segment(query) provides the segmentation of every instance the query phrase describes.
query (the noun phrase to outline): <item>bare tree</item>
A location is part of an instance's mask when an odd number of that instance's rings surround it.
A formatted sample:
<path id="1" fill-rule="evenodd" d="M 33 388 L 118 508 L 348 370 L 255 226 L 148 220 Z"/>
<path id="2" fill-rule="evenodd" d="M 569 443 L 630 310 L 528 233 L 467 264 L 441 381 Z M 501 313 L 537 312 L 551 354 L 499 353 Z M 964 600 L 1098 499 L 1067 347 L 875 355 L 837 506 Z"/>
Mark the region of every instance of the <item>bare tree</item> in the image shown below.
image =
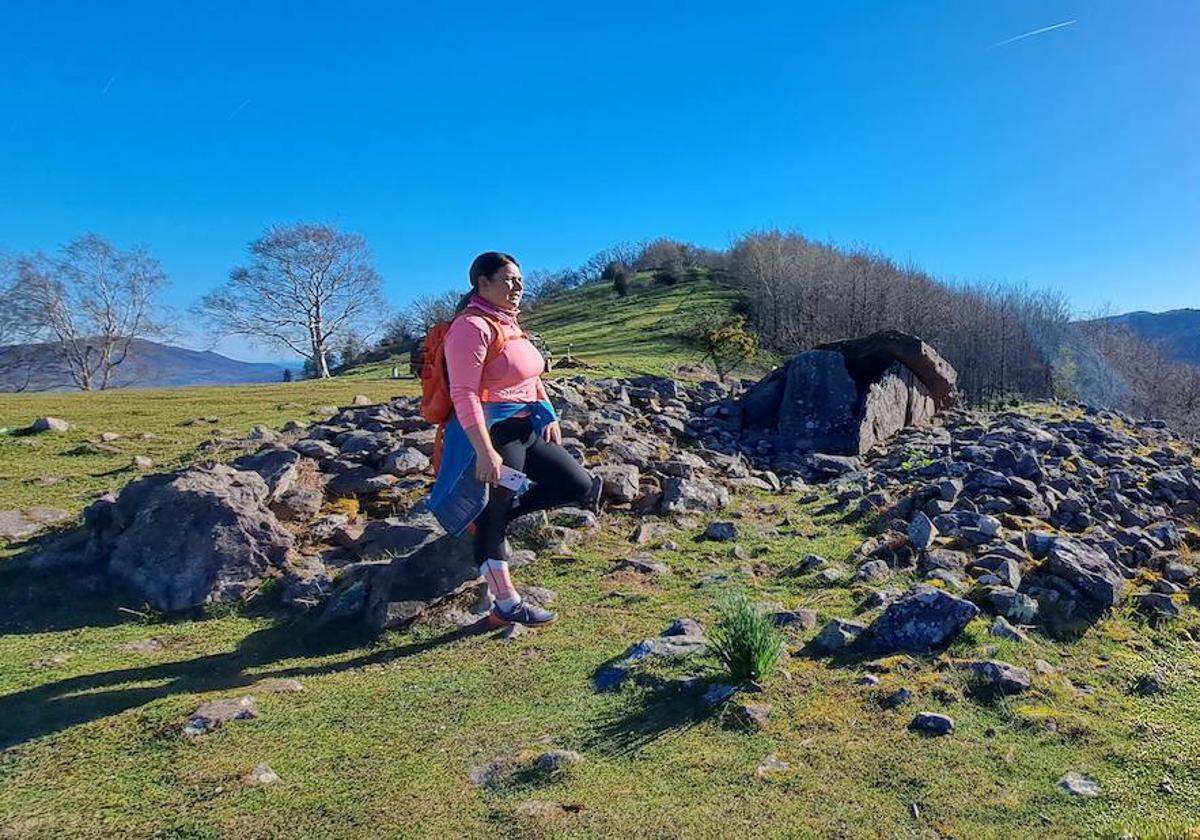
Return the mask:
<path id="1" fill-rule="evenodd" d="M 408 330 L 413 335 L 423 337 L 431 327 L 440 322 L 451 320 L 454 316 L 462 294 L 455 291 L 448 291 L 440 294 L 429 294 L 418 297 L 402 310 L 401 316 L 404 320 Z"/>
<path id="2" fill-rule="evenodd" d="M 374 324 L 384 310 L 380 278 L 375 270 L 365 238 L 324 225 L 296 224 L 272 227 L 249 245 L 250 264 L 233 268 L 226 284 L 202 298 L 193 309 L 221 335 L 244 335 L 252 341 L 290 349 L 309 361 L 317 378 L 330 378 L 329 357 L 335 341 L 349 331 Z"/>
<path id="3" fill-rule="evenodd" d="M 114 384 L 114 373 L 127 358 L 134 341 L 162 335 L 165 327 L 153 317 L 158 293 L 168 280 L 160 264 L 142 247 L 123 252 L 101 237 L 90 233 L 66 245 L 56 258 L 38 254 L 16 260 L 16 281 L 7 296 L 6 318 L 17 325 L 25 340 L 49 343 L 74 384 L 82 390 L 106 389 Z"/>

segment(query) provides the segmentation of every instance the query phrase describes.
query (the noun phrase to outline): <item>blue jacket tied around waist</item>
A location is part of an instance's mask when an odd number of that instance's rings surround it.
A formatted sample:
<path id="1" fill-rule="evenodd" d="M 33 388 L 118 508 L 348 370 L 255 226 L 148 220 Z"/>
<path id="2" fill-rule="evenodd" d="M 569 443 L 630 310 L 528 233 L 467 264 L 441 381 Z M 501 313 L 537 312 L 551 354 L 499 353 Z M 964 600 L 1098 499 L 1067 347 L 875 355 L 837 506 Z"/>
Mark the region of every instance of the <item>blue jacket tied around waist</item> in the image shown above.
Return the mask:
<path id="1" fill-rule="evenodd" d="M 441 464 L 428 501 L 428 508 L 448 534 L 459 536 L 482 512 L 488 503 L 489 487 L 474 477 L 475 452 L 457 417 L 452 417 L 448 422 L 444 434 Z M 541 434 L 546 426 L 558 419 L 557 414 L 548 400 L 541 400 L 533 403 L 508 402 L 483 404 L 487 428 L 528 409 L 535 434 Z"/>

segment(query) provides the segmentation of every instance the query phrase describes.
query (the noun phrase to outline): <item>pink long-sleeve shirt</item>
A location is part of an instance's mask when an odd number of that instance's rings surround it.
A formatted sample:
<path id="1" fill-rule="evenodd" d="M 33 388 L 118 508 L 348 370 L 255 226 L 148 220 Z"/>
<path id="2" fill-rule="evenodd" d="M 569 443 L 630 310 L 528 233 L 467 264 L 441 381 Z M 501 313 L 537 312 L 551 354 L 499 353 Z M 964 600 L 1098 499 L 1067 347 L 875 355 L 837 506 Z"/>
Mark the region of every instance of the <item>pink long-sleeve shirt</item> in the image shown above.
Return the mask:
<path id="1" fill-rule="evenodd" d="M 472 314 L 456 317 L 447 333 L 444 346 L 451 398 L 456 415 L 464 429 L 486 425 L 482 402 L 532 402 L 546 398 L 545 389 L 540 377 L 544 370 L 544 358 L 519 327 L 515 312 L 502 310 L 475 294 L 469 306 L 488 313 L 505 331 L 505 345 L 499 354 L 485 363 L 488 351 L 494 340 L 493 326 L 481 316 Z"/>

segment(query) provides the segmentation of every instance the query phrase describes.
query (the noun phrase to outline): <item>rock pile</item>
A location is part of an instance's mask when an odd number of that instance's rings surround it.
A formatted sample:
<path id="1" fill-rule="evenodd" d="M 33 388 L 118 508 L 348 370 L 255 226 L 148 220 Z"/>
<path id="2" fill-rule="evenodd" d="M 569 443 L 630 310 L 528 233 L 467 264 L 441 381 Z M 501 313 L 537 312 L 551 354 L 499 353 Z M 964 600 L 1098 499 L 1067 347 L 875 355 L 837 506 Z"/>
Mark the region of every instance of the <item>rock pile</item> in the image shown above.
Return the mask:
<path id="1" fill-rule="evenodd" d="M 945 592 L 920 612 L 937 623 L 968 612 L 960 596 L 1015 625 L 1041 624 L 1056 632 L 1077 629 L 1134 593 L 1139 608 L 1155 617 L 1172 617 L 1200 580 L 1185 553 L 1200 546 L 1197 515 L 1200 510 L 1200 478 L 1192 445 L 1155 421 L 1140 421 L 1109 411 L 1069 405 L 1047 420 L 1012 412 L 991 415 L 954 411 L 940 428 L 903 430 L 890 447 L 874 451 L 831 481 L 836 507 L 851 513 L 879 515 L 886 524 L 882 533 L 863 544 L 856 556 L 860 579 L 879 581 L 899 572 L 917 575 Z M 922 645 L 896 644 L 897 649 L 910 650 Z"/>
<path id="2" fill-rule="evenodd" d="M 875 594 L 880 606 L 894 601 L 870 627 L 845 620 L 825 629 L 812 644 L 830 653 L 868 640 L 880 650 L 923 652 L 946 645 L 981 609 L 1003 620 L 998 632 L 1020 639 L 1023 625 L 1040 624 L 1057 631 L 1091 619 L 1136 591 L 1138 607 L 1158 617 L 1172 616 L 1198 578 L 1184 551 L 1199 544 L 1200 479 L 1190 446 L 1162 425 L 1078 406 L 1052 407 L 1060 416 L 1040 420 L 1020 413 L 980 414 L 950 409 L 936 426 L 880 424 L 877 409 L 923 424 L 953 397 L 953 374 L 926 345 L 887 335 L 816 352 L 833 353 L 853 388 L 856 441 L 892 434 L 891 442 L 851 456 L 812 451 L 780 438 L 785 412 L 775 428 L 752 428 L 767 379 L 745 392 L 722 382 L 686 384 L 664 378 L 554 380 L 546 386 L 562 417 L 563 445 L 601 478 L 607 508 L 637 517 L 718 513 L 741 488 L 812 494 L 810 483 L 827 483 L 836 511 L 880 517 L 881 532 L 861 546 L 855 558 L 858 582 L 876 585 L 901 572 L 926 581 L 906 595 L 885 590 Z M 416 398 L 406 397 L 375 405 L 351 405 L 308 427 L 295 423 L 215 445 L 239 455 L 228 465 L 203 465 L 140 478 L 86 510 L 86 535 L 69 547 L 72 556 L 106 569 L 159 609 L 171 612 L 248 596 L 269 580 L 278 580 L 285 603 L 321 609 L 322 620 L 363 619 L 373 628 L 401 627 L 437 607 L 458 623 L 474 622 L 488 606 L 466 542 L 445 537 L 423 508 L 435 432 L 418 415 Z M 517 533 L 536 532 L 541 545 L 566 546 L 598 523 L 586 510 L 514 523 Z M 897 363 L 919 379 L 889 401 L 874 386 L 905 375 Z M 716 521 L 704 533 L 709 540 L 737 539 L 736 524 Z M 634 529 L 634 542 L 649 540 L 655 524 L 647 520 Z M 803 564 L 798 573 L 835 577 L 836 570 Z M 793 383 L 790 365 L 780 393 Z"/>

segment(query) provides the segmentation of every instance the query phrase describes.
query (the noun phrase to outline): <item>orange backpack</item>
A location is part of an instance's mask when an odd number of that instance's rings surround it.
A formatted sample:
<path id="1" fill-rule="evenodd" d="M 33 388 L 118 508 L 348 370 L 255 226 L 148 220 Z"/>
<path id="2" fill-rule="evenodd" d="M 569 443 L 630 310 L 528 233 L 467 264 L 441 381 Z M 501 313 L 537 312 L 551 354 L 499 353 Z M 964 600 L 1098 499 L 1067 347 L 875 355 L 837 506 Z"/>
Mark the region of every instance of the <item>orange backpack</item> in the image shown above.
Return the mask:
<path id="1" fill-rule="evenodd" d="M 437 426 L 432 463 L 435 475 L 440 466 L 445 428 L 453 413 L 453 406 L 449 391 L 449 379 L 444 350 L 445 338 L 454 320 L 461 315 L 476 315 L 483 318 L 492 328 L 495 334 L 484 359 L 484 366 L 503 351 L 507 339 L 502 325 L 487 313 L 474 307 L 468 307 L 450 320 L 438 323 L 429 329 L 424 340 L 419 374 L 422 382 L 422 395 L 420 405 L 420 414 L 426 421 Z M 486 389 L 479 394 L 482 401 L 487 401 Z"/>

